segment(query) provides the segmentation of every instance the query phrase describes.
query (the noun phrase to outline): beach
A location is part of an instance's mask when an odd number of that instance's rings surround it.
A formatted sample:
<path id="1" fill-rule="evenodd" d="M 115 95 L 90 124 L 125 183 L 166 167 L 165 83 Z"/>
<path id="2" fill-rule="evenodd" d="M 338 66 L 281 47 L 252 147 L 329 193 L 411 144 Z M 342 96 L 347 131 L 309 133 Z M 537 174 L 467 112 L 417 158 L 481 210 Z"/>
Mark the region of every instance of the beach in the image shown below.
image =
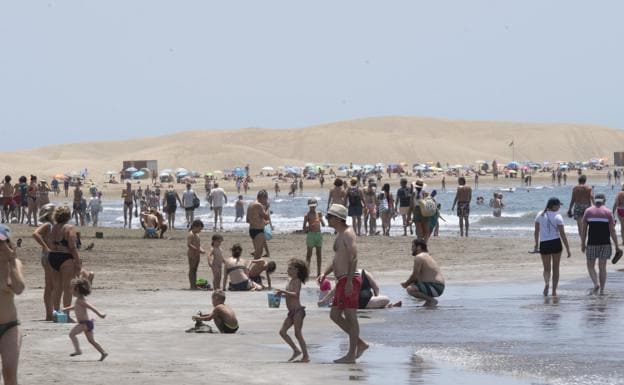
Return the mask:
<path id="1" fill-rule="evenodd" d="M 185 333 L 193 324 L 190 317 L 199 311 L 210 312 L 210 291 L 188 291 L 185 231 L 175 230 L 164 240 L 143 240 L 141 230 L 81 228 L 84 245 L 94 241 L 93 251 L 80 251 L 86 268 L 95 272 L 94 290 L 89 300 L 108 315 L 104 320 L 96 320 L 95 337 L 110 354 L 105 362 L 97 362 L 98 354 L 80 337 L 84 355 L 70 358 L 71 344 L 67 335 L 71 325 L 43 322 L 42 287 L 43 279 L 39 249 L 30 236 L 33 227 L 13 225 L 13 236 L 24 238 L 23 247 L 17 252 L 24 264 L 27 290 L 16 298 L 24 336 L 20 365 L 20 377 L 25 384 L 69 382 L 78 375 L 87 384 L 110 384 L 112 379 L 121 384 L 220 383 L 251 383 L 336 384 L 357 381 L 365 383 L 386 383 L 390 376 L 396 377 L 395 383 L 444 383 L 459 378 L 475 383 L 528 384 L 540 377 L 535 368 L 517 371 L 505 367 L 471 366 L 445 356 L 456 349 L 460 357 L 479 359 L 483 354 L 470 343 L 471 326 L 478 332 L 489 318 L 491 299 L 516 293 L 529 305 L 548 312 L 542 296 L 541 263 L 538 256 L 527 252 L 532 247 L 532 239 L 506 238 L 457 238 L 432 239 L 429 248 L 442 267 L 449 290 L 441 298 L 438 310 L 424 310 L 397 285 L 407 278 L 411 270 L 410 237 L 358 237 L 358 265 L 373 273 L 380 282 L 382 292 L 404 303 L 403 308 L 360 312 L 363 337 L 374 344 L 356 365 L 329 365 L 346 347 L 346 338 L 329 319 L 328 310 L 316 306 L 316 283 L 308 282 L 302 291 L 302 300 L 307 312 L 303 330 L 312 360 L 310 364 L 286 364 L 290 352 L 277 333 L 285 316 L 286 308 L 269 309 L 265 292 L 227 292 L 227 303 L 235 310 L 241 327 L 236 335 L 201 334 Z M 273 287 L 285 286 L 285 269 L 288 258 L 305 256 L 304 236 L 299 234 L 278 234 L 269 244 L 272 259 L 278 264 Z M 589 286 L 585 275 L 585 260 L 580 251 L 578 237 L 570 240 L 574 257 L 562 260 L 561 306 L 577 296 L 577 288 L 565 290 L 566 283 L 581 280 L 573 286 Z M 237 242 L 243 246 L 243 256 L 251 251 L 251 240 L 245 232 L 224 232 L 224 251 Z M 451 329 L 462 321 L 462 330 L 456 342 L 466 341 L 464 350 L 446 338 L 437 342 L 441 335 L 458 335 Z M 334 235 L 325 233 L 323 266 L 327 265 Z M 205 257 L 197 275 L 211 280 Z M 619 306 L 615 311 L 622 312 L 621 298 L 610 295 L 610 306 Z M 464 319 L 467 311 L 485 316 L 483 321 Z M 203 247 L 209 247 L 211 232 L 201 232 Z M 500 300 L 498 311 L 513 319 L 512 313 Z M 429 317 L 441 317 L 437 328 L 427 327 Z M 555 376 L 552 383 L 576 383 Z M 528 337 L 522 334 L 520 339 L 540 340 L 539 334 Z M 104 239 L 95 239 L 95 230 L 104 232 Z M 609 266 L 611 277 L 622 275 Z"/>

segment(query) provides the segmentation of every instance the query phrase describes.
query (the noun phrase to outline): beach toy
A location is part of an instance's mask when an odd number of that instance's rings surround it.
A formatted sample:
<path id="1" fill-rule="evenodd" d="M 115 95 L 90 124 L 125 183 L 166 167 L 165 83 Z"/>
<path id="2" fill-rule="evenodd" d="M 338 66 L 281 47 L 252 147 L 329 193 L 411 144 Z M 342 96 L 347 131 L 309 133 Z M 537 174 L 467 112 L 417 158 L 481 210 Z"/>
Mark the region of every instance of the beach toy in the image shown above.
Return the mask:
<path id="1" fill-rule="evenodd" d="M 68 321 L 68 316 L 65 312 L 61 311 L 56 311 L 56 309 L 53 313 L 53 318 L 54 322 L 61 323 L 67 323 Z"/>
<path id="2" fill-rule="evenodd" d="M 268 292 L 267 294 L 268 304 L 270 308 L 279 308 L 280 306 L 281 298 L 282 297 L 272 292 Z"/>

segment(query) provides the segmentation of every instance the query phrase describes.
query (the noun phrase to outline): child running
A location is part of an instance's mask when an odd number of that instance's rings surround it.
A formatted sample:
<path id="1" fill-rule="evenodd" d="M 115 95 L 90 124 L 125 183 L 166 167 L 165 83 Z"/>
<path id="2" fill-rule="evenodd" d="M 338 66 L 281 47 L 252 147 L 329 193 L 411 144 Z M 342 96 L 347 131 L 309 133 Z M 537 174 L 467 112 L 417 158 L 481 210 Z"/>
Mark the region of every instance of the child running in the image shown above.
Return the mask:
<path id="1" fill-rule="evenodd" d="M 285 290 L 276 290 L 276 294 L 285 296 L 288 313 L 279 332 L 280 335 L 292 349 L 293 353 L 288 362 L 293 362 L 299 355 L 303 354 L 302 359 L 295 361 L 305 363 L 310 361 L 305 341 L 302 334 L 303 319 L 305 318 L 305 307 L 300 304 L 300 293 L 301 285 L 307 280 L 309 272 L 308 267 L 304 261 L 297 259 L 291 259 L 288 264 L 287 273 L 290 278 L 286 286 Z M 295 329 L 295 336 L 299 343 L 301 350 L 299 350 L 287 332 L 293 324 Z"/>
<path id="2" fill-rule="evenodd" d="M 83 278 L 77 278 L 72 281 L 73 295 L 77 298 L 73 306 L 62 309 L 67 312 L 74 310 L 78 324 L 71 330 L 69 335 L 75 350 L 70 356 L 82 355 L 76 335 L 84 332 L 87 339 L 101 354 L 99 361 L 103 361 L 108 355 L 99 344 L 95 341 L 93 333 L 94 327 L 94 320 L 88 318 L 88 309 L 97 314 L 101 318 L 105 318 L 106 314 L 101 312 L 91 304 L 86 301 L 85 297 L 91 293 L 91 287 L 88 280 Z"/>
<path id="3" fill-rule="evenodd" d="M 221 287 L 221 282 L 223 269 L 223 265 L 224 261 L 221 248 L 220 247 L 223 241 L 223 237 L 219 234 L 212 235 L 212 244 L 211 242 L 212 249 L 208 257 L 208 263 L 212 271 L 213 275 L 213 288 L 217 289 Z"/>
<path id="4" fill-rule="evenodd" d="M 192 317 L 193 321 L 213 321 L 221 333 L 228 334 L 235 334 L 239 328 L 238 322 L 234 312 L 231 308 L 224 303 L 226 298 L 225 292 L 216 288 L 212 295 L 212 303 L 214 307 L 213 312 L 207 315 L 199 314 Z"/>
<path id="5" fill-rule="evenodd" d="M 205 252 L 201 245 L 199 234 L 204 227 L 203 223 L 200 219 L 196 219 L 191 223 L 191 228 L 187 236 L 187 252 L 189 267 L 189 281 L 191 290 L 197 290 L 196 282 L 197 280 L 197 271 L 200 260 L 200 254 L 204 254 Z"/>

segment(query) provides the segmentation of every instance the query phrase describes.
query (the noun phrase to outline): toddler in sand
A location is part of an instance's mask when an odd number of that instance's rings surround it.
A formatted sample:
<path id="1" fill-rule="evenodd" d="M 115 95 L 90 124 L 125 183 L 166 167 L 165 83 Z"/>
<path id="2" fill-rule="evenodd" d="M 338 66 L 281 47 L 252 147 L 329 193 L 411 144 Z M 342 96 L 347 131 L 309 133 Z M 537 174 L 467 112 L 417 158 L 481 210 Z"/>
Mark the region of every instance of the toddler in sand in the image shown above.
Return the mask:
<path id="1" fill-rule="evenodd" d="M 221 333 L 230 334 L 236 333 L 239 327 L 237 319 L 233 310 L 228 306 L 224 304 L 226 296 L 224 291 L 217 289 L 212 293 L 212 303 L 214 308 L 212 313 L 205 315 L 199 314 L 192 317 L 193 321 L 213 321 Z"/>
<path id="2" fill-rule="evenodd" d="M 288 313 L 279 332 L 280 335 L 292 349 L 293 353 L 288 362 L 293 362 L 299 355 L 303 354 L 302 358 L 295 362 L 308 362 L 310 361 L 305 341 L 302 334 L 303 321 L 305 317 L 305 307 L 300 304 L 300 293 L 301 285 L 307 280 L 309 272 L 307 265 L 304 261 L 297 259 L 291 259 L 288 264 L 287 274 L 290 278 L 286 286 L 285 290 L 276 290 L 276 294 L 285 296 Z M 297 338 L 301 350 L 299 350 L 287 332 L 294 324 L 295 336 Z"/>
<path id="3" fill-rule="evenodd" d="M 105 318 L 106 314 L 101 312 L 91 304 L 86 301 L 85 297 L 89 295 L 91 291 L 89 281 L 83 278 L 72 279 L 73 295 L 77 298 L 73 306 L 62 309 L 67 312 L 74 310 L 78 324 L 71 330 L 69 335 L 75 350 L 70 356 L 82 355 L 76 335 L 84 332 L 87 339 L 101 354 L 100 361 L 103 361 L 108 355 L 99 344 L 95 341 L 93 333 L 94 327 L 94 320 L 88 318 L 88 309 L 97 314 L 101 318 Z"/>
<path id="4" fill-rule="evenodd" d="M 221 248 L 220 247 L 223 241 L 223 237 L 219 234 L 212 235 L 212 244 L 211 242 L 212 249 L 208 257 L 208 263 L 213 273 L 213 288 L 216 289 L 221 287 L 221 283 L 223 268 L 223 263 L 224 261 Z"/>
<path id="5" fill-rule="evenodd" d="M 190 231 L 187 236 L 187 252 L 189 267 L 189 281 L 191 290 L 196 290 L 197 288 L 196 284 L 197 280 L 197 271 L 200 260 L 200 254 L 204 254 L 205 252 L 201 245 L 199 234 L 204 227 L 203 221 L 197 219 L 192 222 Z"/>

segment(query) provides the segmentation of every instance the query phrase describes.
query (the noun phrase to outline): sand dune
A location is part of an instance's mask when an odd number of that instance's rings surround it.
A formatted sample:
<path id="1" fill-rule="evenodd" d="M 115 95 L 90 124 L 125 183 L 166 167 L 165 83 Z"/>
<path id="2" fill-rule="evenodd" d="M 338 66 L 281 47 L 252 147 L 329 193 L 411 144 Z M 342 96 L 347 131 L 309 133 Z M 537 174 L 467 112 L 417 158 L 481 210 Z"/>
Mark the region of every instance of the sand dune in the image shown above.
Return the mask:
<path id="1" fill-rule="evenodd" d="M 479 121 L 464 121 L 411 117 L 381 117 L 346 121 L 294 129 L 267 129 L 251 128 L 223 131 L 194 131 L 133 140 L 66 144 L 0 154 L 0 161 L 6 171 L 14 175 L 31 173 L 48 176 L 58 173 L 87 167 L 92 175 L 100 175 L 108 170 L 120 171 L 123 160 L 137 159 L 158 159 L 160 168 L 186 167 L 202 172 L 250 163 L 255 172 L 265 165 L 276 166 L 287 164 L 302 165 L 306 162 L 346 163 L 351 161 L 365 163 L 405 161 L 409 163 L 429 161 L 456 163 L 471 163 L 478 159 L 508 161 L 512 159 L 512 150 L 509 144 L 513 138 L 516 150 L 516 159 L 530 159 L 536 161 L 577 160 L 602 157 L 612 160 L 613 152 L 624 149 L 624 131 L 602 126 L 570 124 L 537 124 Z"/>

